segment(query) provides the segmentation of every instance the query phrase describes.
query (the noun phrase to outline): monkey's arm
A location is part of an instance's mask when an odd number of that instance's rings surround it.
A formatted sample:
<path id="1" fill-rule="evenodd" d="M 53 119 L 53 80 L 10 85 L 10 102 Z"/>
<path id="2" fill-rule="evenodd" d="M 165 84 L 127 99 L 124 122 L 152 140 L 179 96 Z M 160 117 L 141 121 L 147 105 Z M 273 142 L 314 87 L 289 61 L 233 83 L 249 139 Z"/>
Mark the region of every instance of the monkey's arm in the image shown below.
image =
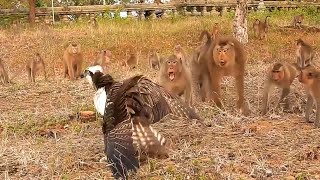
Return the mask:
<path id="1" fill-rule="evenodd" d="M 266 80 L 264 87 L 263 93 L 262 104 L 262 110 L 261 108 L 262 115 L 265 115 L 267 113 L 268 107 L 269 92 L 271 91 L 272 85 L 270 81 L 268 80 Z"/>
<path id="2" fill-rule="evenodd" d="M 308 95 L 307 102 L 306 106 L 305 115 L 306 122 L 310 122 L 310 115 L 312 111 L 313 103 L 313 98 L 309 93 Z"/>
<path id="3" fill-rule="evenodd" d="M 316 127 L 320 127 L 320 101 L 318 98 L 316 104 L 317 105 L 316 108 L 317 108 L 316 111 L 315 126 Z"/>
<path id="4" fill-rule="evenodd" d="M 290 92 L 290 85 L 289 87 L 285 87 L 282 89 L 282 93 L 280 98 L 277 104 L 277 108 L 281 106 L 280 105 L 283 101 L 285 98 L 285 106 L 287 110 L 289 105 L 288 103 L 288 99 L 286 98 Z"/>

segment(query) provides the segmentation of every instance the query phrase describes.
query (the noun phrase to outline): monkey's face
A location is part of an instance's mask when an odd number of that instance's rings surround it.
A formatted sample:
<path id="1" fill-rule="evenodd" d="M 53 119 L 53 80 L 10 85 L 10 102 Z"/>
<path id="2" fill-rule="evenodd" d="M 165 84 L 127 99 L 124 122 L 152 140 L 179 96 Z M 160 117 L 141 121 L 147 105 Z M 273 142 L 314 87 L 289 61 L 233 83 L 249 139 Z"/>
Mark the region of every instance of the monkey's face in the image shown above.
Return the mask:
<path id="1" fill-rule="evenodd" d="M 310 86 L 313 83 L 315 76 L 314 72 L 311 71 L 306 69 L 303 69 L 298 76 L 298 78 L 299 82 L 300 82 L 306 85 L 306 86 Z"/>
<path id="2" fill-rule="evenodd" d="M 80 45 L 76 44 L 71 44 L 70 46 L 70 50 L 72 54 L 76 54 L 80 52 Z"/>
<path id="3" fill-rule="evenodd" d="M 168 78 L 172 81 L 174 80 L 179 72 L 181 72 L 180 68 L 181 64 L 179 64 L 179 62 L 175 59 L 169 59 L 168 61 L 167 59 L 166 66 Z"/>
<path id="4" fill-rule="evenodd" d="M 229 42 L 231 43 L 229 43 L 225 45 L 218 45 L 214 48 L 213 55 L 214 60 L 216 64 L 217 65 L 221 67 L 227 67 L 231 65 L 235 62 L 235 52 L 233 47 L 233 43 Z"/>
<path id="5" fill-rule="evenodd" d="M 284 78 L 285 73 L 283 73 L 285 72 L 281 69 L 277 70 L 273 70 L 272 73 L 272 78 L 275 82 L 279 82 L 283 80 Z"/>
<path id="6" fill-rule="evenodd" d="M 181 51 L 181 45 L 176 45 L 174 48 L 175 52 L 178 53 Z"/>
<path id="7" fill-rule="evenodd" d="M 81 73 L 80 77 L 82 78 L 86 78 L 86 79 L 89 83 L 90 84 L 93 86 L 94 86 L 93 83 L 93 76 L 97 73 L 103 73 L 103 70 L 101 66 L 99 65 L 94 65 L 96 66 L 91 66 L 86 69 L 85 69 L 83 73 Z"/>

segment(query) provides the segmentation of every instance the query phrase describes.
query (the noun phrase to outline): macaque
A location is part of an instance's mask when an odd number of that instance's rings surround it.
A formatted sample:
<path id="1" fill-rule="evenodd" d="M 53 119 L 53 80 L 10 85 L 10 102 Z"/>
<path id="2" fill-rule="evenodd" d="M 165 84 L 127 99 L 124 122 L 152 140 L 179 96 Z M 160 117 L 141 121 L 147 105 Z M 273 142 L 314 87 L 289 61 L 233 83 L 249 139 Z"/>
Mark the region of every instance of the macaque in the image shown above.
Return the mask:
<path id="1" fill-rule="evenodd" d="M 1 58 L 0 59 L 0 79 L 3 84 L 9 83 L 9 80 L 8 75 L 5 69 Z"/>
<path id="2" fill-rule="evenodd" d="M 292 24 L 294 28 L 298 28 L 296 27 L 301 28 L 301 25 L 304 19 L 304 15 L 302 14 L 300 15 L 294 16 L 293 20 L 293 24 Z"/>
<path id="3" fill-rule="evenodd" d="M 75 44 L 73 43 L 68 46 L 64 52 L 63 58 L 64 66 L 64 75 L 65 79 L 68 75 L 70 80 L 75 80 L 75 79 L 80 77 L 81 70 L 83 61 L 83 55 L 81 51 L 81 47 L 79 44 Z"/>
<path id="4" fill-rule="evenodd" d="M 314 122 L 315 127 L 320 127 L 320 78 L 320 71 L 316 69 L 312 66 L 305 67 L 307 68 L 302 69 L 298 77 L 299 81 L 304 85 L 308 95 L 305 113 L 305 118 L 306 122 L 310 122 L 310 115 L 312 111 L 313 108 L 313 104 L 316 104 L 316 116 Z"/>
<path id="5" fill-rule="evenodd" d="M 199 60 L 207 62 L 207 66 L 209 71 L 213 95 L 212 98 L 216 105 L 220 108 L 222 107 L 221 96 L 221 79 L 225 76 L 233 76 L 235 79 L 235 83 L 237 90 L 238 95 L 237 108 L 245 115 L 249 115 L 249 109 L 245 101 L 244 94 L 244 81 L 245 67 L 247 59 L 245 51 L 243 46 L 238 40 L 233 37 L 220 36 L 210 47 L 206 54 L 202 56 L 203 60 Z"/>
<path id="6" fill-rule="evenodd" d="M 218 23 L 215 23 L 215 24 L 212 29 L 211 35 L 211 39 L 214 40 L 217 38 L 220 31 L 220 27 Z"/>
<path id="7" fill-rule="evenodd" d="M 138 63 L 138 55 L 134 53 L 130 53 L 129 58 L 125 61 L 125 65 L 127 68 L 131 70 L 137 67 Z"/>
<path id="8" fill-rule="evenodd" d="M 148 60 L 150 68 L 151 69 L 158 69 L 159 71 L 160 67 L 160 59 L 161 59 L 158 53 L 159 52 L 154 51 L 150 53 L 149 51 L 148 56 Z"/>
<path id="9" fill-rule="evenodd" d="M 267 18 L 271 16 L 266 16 L 265 20 L 264 21 L 264 22 L 261 21 L 257 19 L 256 18 L 254 24 L 253 22 L 253 26 L 254 36 L 256 37 L 258 36 L 260 40 L 265 39 L 266 37 L 267 31 L 268 33 L 269 26 L 267 22 Z"/>
<path id="10" fill-rule="evenodd" d="M 305 43 L 302 39 L 298 39 L 296 42 L 296 46 L 297 48 L 296 52 L 297 58 L 297 63 L 300 68 L 305 68 L 307 66 L 311 65 L 314 57 L 314 53 L 312 48 L 309 44 Z"/>
<path id="11" fill-rule="evenodd" d="M 95 60 L 93 65 L 98 65 L 102 66 L 104 72 L 106 73 L 107 67 L 110 62 L 111 62 L 112 54 L 110 50 L 103 50 L 99 51 L 96 59 Z"/>
<path id="12" fill-rule="evenodd" d="M 92 27 L 96 28 L 100 27 L 98 25 L 98 23 L 95 17 L 91 19 L 90 19 L 88 23 L 91 24 Z"/>
<path id="13" fill-rule="evenodd" d="M 47 76 L 46 69 L 44 62 L 39 53 L 36 53 L 35 58 L 28 61 L 25 67 L 26 67 L 26 69 L 28 76 L 30 82 L 35 82 L 35 76 L 38 71 L 42 70 L 45 80 L 47 80 Z"/>
<path id="14" fill-rule="evenodd" d="M 290 92 L 290 87 L 292 83 L 297 76 L 298 75 L 298 71 L 297 67 L 292 64 L 284 63 L 274 63 L 269 69 L 267 73 L 267 78 L 265 82 L 263 95 L 262 106 L 262 115 L 265 115 L 267 112 L 269 95 L 273 87 L 277 87 L 282 89 L 282 93 L 278 103 L 277 108 L 279 107 L 281 102 L 285 99 L 285 108 L 287 111 L 289 107 L 289 103 L 287 98 L 287 96 Z"/>
<path id="15" fill-rule="evenodd" d="M 167 90 L 172 93 L 180 96 L 183 95 L 187 104 L 190 106 L 192 105 L 192 95 L 191 78 L 190 73 L 187 69 L 185 64 L 183 64 L 182 60 L 174 55 L 170 55 L 161 65 L 160 72 L 159 76 L 160 84 L 161 85 Z"/>
<path id="16" fill-rule="evenodd" d="M 211 45 L 213 40 L 210 35 L 208 31 L 202 31 L 202 32 L 199 39 L 202 40 L 205 35 L 207 37 L 205 43 L 195 49 L 192 55 L 190 66 L 191 70 L 192 80 L 192 89 L 196 92 L 192 93 L 196 96 L 200 95 L 201 100 L 204 101 L 208 101 L 212 98 L 211 91 L 212 93 L 210 76 L 207 63 L 207 54 Z"/>
<path id="17" fill-rule="evenodd" d="M 174 47 L 174 52 L 173 54 L 178 58 L 180 58 L 185 65 L 189 66 L 189 61 L 187 55 L 184 50 L 181 46 L 181 44 L 180 46 L 179 44 Z"/>

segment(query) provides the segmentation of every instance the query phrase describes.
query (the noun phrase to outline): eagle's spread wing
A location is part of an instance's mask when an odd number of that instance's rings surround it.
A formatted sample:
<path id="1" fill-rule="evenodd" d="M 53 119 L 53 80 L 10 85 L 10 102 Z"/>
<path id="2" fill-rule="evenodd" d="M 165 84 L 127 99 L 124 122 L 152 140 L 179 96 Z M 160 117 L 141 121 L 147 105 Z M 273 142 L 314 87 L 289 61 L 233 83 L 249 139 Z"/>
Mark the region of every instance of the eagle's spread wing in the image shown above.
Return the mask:
<path id="1" fill-rule="evenodd" d="M 133 118 L 124 121 L 116 125 L 114 129 L 112 129 L 106 137 L 106 152 L 108 160 L 111 164 L 112 174 L 117 178 L 121 177 L 126 179 L 128 172 L 132 171 L 135 172 L 139 167 L 139 163 L 137 157 L 137 151 L 144 152 L 151 156 L 164 157 L 169 157 L 164 146 L 165 140 L 160 134 L 151 127 L 149 123 L 145 118 L 141 117 L 131 117 Z"/>
<path id="2" fill-rule="evenodd" d="M 107 138 L 106 151 L 106 155 L 107 153 L 108 160 L 111 164 L 111 169 L 114 176 L 114 177 L 119 178 L 119 177 L 126 178 L 128 172 L 131 171 L 136 172 L 136 171 L 139 167 L 139 163 L 136 157 L 135 158 L 136 150 L 133 145 L 133 140 L 132 135 L 133 133 L 132 128 L 133 130 L 132 124 L 130 119 L 127 120 L 122 122 L 117 125 L 114 129 L 110 131 L 106 138 Z"/>
<path id="3" fill-rule="evenodd" d="M 125 81 L 113 84 L 108 93 L 103 121 L 103 129 L 105 141 L 105 151 L 108 157 L 108 160 L 111 164 L 111 168 L 114 176 L 117 178 L 121 177 L 126 178 L 128 172 L 131 171 L 135 172 L 139 167 L 139 163 L 136 157 L 137 151 L 141 151 L 151 155 L 156 155 L 162 157 L 166 157 L 168 156 L 164 147 L 165 139 L 150 126 L 150 122 L 146 116 L 141 115 L 138 111 L 134 112 L 127 104 L 128 100 L 128 90 L 136 86 L 138 81 L 142 77 L 136 76 Z"/>
<path id="4" fill-rule="evenodd" d="M 196 114 L 194 110 L 181 101 L 180 97 L 172 94 L 167 91 L 161 86 L 153 82 L 144 76 L 140 76 L 140 78 L 137 82 L 137 84 L 128 90 L 127 95 L 127 105 L 129 109 L 146 117 L 153 123 L 160 121 L 165 115 L 171 114 L 175 116 L 180 117 L 191 119 L 200 119 L 200 117 Z"/>

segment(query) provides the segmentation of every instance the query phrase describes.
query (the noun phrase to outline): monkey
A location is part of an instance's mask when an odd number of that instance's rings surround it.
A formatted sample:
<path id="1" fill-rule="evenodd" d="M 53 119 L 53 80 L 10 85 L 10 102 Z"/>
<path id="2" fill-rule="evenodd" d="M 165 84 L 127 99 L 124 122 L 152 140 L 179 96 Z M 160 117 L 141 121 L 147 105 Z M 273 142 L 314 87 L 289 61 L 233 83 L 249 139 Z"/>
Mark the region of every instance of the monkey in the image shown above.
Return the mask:
<path id="1" fill-rule="evenodd" d="M 298 15 L 293 17 L 293 21 L 292 25 L 294 28 L 298 28 L 296 27 L 301 28 L 302 28 L 301 25 L 304 20 L 304 15 L 302 14 Z"/>
<path id="2" fill-rule="evenodd" d="M 164 3 L 160 0 L 155 0 L 154 3 L 158 4 L 156 5 L 162 4 Z"/>
<path id="3" fill-rule="evenodd" d="M 93 65 L 98 65 L 102 66 L 104 72 L 106 72 L 107 68 L 107 66 L 111 61 L 112 56 L 112 52 L 109 50 L 102 50 L 98 52 L 97 57 L 95 60 Z"/>
<path id="4" fill-rule="evenodd" d="M 176 57 L 181 59 L 182 60 L 182 64 L 183 63 L 187 66 L 189 66 L 189 58 L 188 58 L 186 53 L 180 44 L 179 44 L 175 46 L 174 49 L 174 53 L 173 53 Z"/>
<path id="5" fill-rule="evenodd" d="M 91 19 L 87 22 L 92 26 L 92 27 L 97 28 L 99 27 L 98 23 L 95 17 Z"/>
<path id="6" fill-rule="evenodd" d="M 2 84 L 5 84 L 10 82 L 8 76 L 8 75 L 5 69 L 1 58 L 0 59 L 0 77 Z"/>
<path id="7" fill-rule="evenodd" d="M 314 56 L 314 53 L 312 48 L 309 44 L 305 43 L 302 39 L 298 39 L 297 41 L 296 39 L 296 48 L 297 63 L 300 68 L 303 68 L 312 64 Z"/>
<path id="8" fill-rule="evenodd" d="M 220 31 L 220 27 L 218 23 L 215 23 L 215 24 L 212 29 L 211 35 L 211 39 L 214 40 L 217 38 Z"/>
<path id="9" fill-rule="evenodd" d="M 320 90 L 319 92 L 320 86 L 320 71 L 316 69 L 312 66 L 305 67 L 307 68 L 302 69 L 298 77 L 299 81 L 303 84 L 308 94 L 306 107 L 305 114 L 305 118 L 306 122 L 310 122 L 310 115 L 312 111 L 313 104 L 315 103 L 316 105 L 316 115 L 314 123 L 315 127 L 320 127 Z"/>
<path id="10" fill-rule="evenodd" d="M 47 81 L 47 76 L 45 64 L 39 53 L 36 53 L 35 58 L 28 61 L 25 67 L 27 72 L 28 76 L 30 82 L 35 82 L 35 76 L 38 71 L 41 70 L 43 71 L 43 74 L 46 81 Z"/>
<path id="11" fill-rule="evenodd" d="M 254 36 L 256 37 L 258 36 L 260 40 L 265 39 L 266 37 L 267 31 L 268 33 L 269 26 L 267 20 L 270 16 L 266 16 L 266 17 L 263 23 L 262 21 L 261 21 L 257 19 L 256 18 L 253 24 L 253 26 Z"/>
<path id="12" fill-rule="evenodd" d="M 65 50 L 63 55 L 64 71 L 64 75 L 65 79 L 68 75 L 70 80 L 75 80 L 75 79 L 80 77 L 81 70 L 83 61 L 83 55 L 81 51 L 81 47 L 79 44 L 71 43 L 73 44 L 69 44 L 69 45 Z"/>
<path id="13" fill-rule="evenodd" d="M 150 68 L 151 69 L 156 69 L 160 70 L 160 61 L 161 59 L 158 53 L 159 52 L 154 51 L 150 53 L 150 52 L 149 50 L 148 56 L 148 60 Z"/>
<path id="14" fill-rule="evenodd" d="M 125 66 L 129 69 L 131 70 L 136 68 L 138 64 L 138 55 L 134 53 L 130 53 L 129 57 L 125 62 Z"/>
<path id="15" fill-rule="evenodd" d="M 296 66 L 294 64 L 284 63 L 276 62 L 278 63 L 273 64 L 269 69 L 266 76 L 267 78 L 265 82 L 263 94 L 262 105 L 262 115 L 265 115 L 267 112 L 268 100 L 270 92 L 272 87 L 278 87 L 282 89 L 282 93 L 277 105 L 277 109 L 279 107 L 281 102 L 285 99 L 285 109 L 289 109 L 289 103 L 287 97 L 286 99 L 287 96 L 290 92 L 290 87 L 292 83 L 297 76 L 298 74 L 298 70 Z"/>
<path id="16" fill-rule="evenodd" d="M 213 98 L 211 93 L 212 93 L 210 76 L 207 64 L 206 52 L 207 53 L 213 41 L 209 32 L 205 30 L 203 31 L 202 31 L 199 39 L 202 40 L 205 35 L 207 37 L 205 43 L 197 47 L 194 51 L 192 55 L 190 66 L 191 70 L 192 84 L 192 88 L 194 92 L 195 96 L 201 95 L 200 96 L 201 101 L 208 101 Z"/>
<path id="17" fill-rule="evenodd" d="M 225 76 L 233 76 L 235 79 L 235 83 L 237 90 L 238 97 L 237 106 L 241 113 L 245 115 L 249 115 L 249 109 L 245 101 L 244 94 L 244 80 L 245 68 L 247 60 L 247 56 L 244 50 L 243 46 L 236 38 L 232 37 L 225 36 L 221 36 L 211 44 L 210 47 L 206 53 L 201 57 L 200 61 L 203 61 L 207 63 L 206 65 L 208 69 L 210 75 L 211 85 L 211 89 L 213 93 L 211 98 L 215 103 L 218 108 L 222 108 L 222 103 L 220 98 L 221 96 L 220 89 L 221 79 Z"/>
<path id="18" fill-rule="evenodd" d="M 183 95 L 187 104 L 191 107 L 192 103 L 192 95 L 191 78 L 190 73 L 187 69 L 185 63 L 184 65 L 182 59 L 174 55 L 170 55 L 169 57 L 165 59 L 165 61 L 161 64 L 159 76 L 159 84 L 165 88 L 167 90 L 172 93 L 180 96 Z"/>

